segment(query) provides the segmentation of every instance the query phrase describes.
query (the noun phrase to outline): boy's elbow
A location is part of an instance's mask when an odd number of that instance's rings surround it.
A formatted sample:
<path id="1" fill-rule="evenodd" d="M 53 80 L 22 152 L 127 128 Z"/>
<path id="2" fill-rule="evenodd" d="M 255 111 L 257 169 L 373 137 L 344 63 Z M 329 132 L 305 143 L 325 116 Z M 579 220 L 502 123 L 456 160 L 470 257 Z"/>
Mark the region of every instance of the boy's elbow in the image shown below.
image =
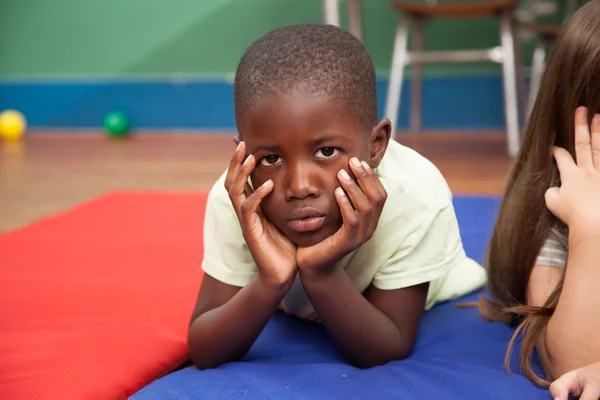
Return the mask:
<path id="1" fill-rule="evenodd" d="M 375 367 L 384 365 L 390 362 L 397 361 L 401 361 L 409 357 L 411 353 L 411 348 L 399 347 L 399 348 L 377 355 L 373 357 L 354 357 L 351 359 L 349 359 L 350 364 L 355 367 L 361 369 L 367 369 Z"/>

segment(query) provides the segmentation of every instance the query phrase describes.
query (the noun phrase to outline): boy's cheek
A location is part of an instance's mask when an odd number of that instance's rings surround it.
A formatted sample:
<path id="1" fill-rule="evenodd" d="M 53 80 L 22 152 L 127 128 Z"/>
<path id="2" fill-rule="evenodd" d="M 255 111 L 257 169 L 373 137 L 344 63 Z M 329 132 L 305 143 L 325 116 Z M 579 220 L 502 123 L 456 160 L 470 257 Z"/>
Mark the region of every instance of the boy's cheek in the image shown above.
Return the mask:
<path id="1" fill-rule="evenodd" d="M 262 175 L 264 175 L 259 173 L 255 171 L 250 174 L 249 181 L 250 181 L 250 185 L 253 189 L 254 190 L 262 185 L 267 179 L 265 179 Z"/>

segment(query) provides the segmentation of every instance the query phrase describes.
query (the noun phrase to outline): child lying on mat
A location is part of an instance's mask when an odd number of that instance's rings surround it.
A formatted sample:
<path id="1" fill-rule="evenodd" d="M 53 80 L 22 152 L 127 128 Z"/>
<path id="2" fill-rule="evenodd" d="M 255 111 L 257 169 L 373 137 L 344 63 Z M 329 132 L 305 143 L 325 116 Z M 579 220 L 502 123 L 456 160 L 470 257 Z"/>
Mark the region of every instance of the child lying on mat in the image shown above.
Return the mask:
<path id="1" fill-rule="evenodd" d="M 600 274 L 600 0 L 593 0 L 581 8 L 564 28 L 553 49 L 523 140 L 522 148 L 510 178 L 489 248 L 488 259 L 490 299 L 481 298 L 482 315 L 494 320 L 506 321 L 518 326 L 507 354 L 507 364 L 514 339 L 523 333 L 521 360 L 524 373 L 538 384 L 547 386 L 555 379 L 550 388 L 553 397 L 566 400 L 569 394 L 595 400 L 600 399 L 600 295 L 598 291 Z M 536 375 L 531 366 L 531 356 L 535 347 L 546 374 L 545 378 Z"/>
<path id="2" fill-rule="evenodd" d="M 253 43 L 242 57 L 235 78 L 235 113 L 240 142 L 227 171 L 211 189 L 207 205 L 204 238 L 204 278 L 190 325 L 188 342 L 192 360 L 199 368 L 209 368 L 243 358 L 278 307 L 292 316 L 321 322 L 350 363 L 363 368 L 405 358 L 411 351 L 422 312 L 436 303 L 455 298 L 481 287 L 486 276 L 482 267 L 465 256 L 449 189 L 443 177 L 429 161 L 410 149 L 390 140 L 391 125 L 385 118 L 377 122 L 376 78 L 372 61 L 358 39 L 337 27 L 318 25 L 296 25 L 275 30 Z"/>

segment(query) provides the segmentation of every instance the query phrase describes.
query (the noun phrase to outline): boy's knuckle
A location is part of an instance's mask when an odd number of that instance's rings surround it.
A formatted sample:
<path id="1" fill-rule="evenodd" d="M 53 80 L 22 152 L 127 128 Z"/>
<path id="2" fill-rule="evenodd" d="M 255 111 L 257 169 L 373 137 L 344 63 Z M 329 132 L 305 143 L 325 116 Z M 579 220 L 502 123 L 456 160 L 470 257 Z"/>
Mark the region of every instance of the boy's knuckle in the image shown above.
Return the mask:
<path id="1" fill-rule="evenodd" d="M 357 226 L 359 222 L 357 217 L 355 216 L 353 216 L 349 218 L 348 223 L 350 226 L 355 227 Z"/>
<path id="2" fill-rule="evenodd" d="M 243 214 L 247 214 L 250 210 L 250 206 L 248 202 L 246 201 L 245 201 L 241 204 L 240 209 L 241 213 Z"/>

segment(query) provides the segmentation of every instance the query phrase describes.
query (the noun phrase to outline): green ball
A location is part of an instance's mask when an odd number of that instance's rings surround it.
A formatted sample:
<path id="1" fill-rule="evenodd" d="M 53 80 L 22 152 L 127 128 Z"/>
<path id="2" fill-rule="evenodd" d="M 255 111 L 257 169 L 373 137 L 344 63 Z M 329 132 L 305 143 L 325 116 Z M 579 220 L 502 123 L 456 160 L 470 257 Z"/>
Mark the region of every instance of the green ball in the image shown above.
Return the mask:
<path id="1" fill-rule="evenodd" d="M 130 126 L 129 121 L 125 115 L 121 113 L 117 112 L 111 112 L 106 115 L 104 119 L 104 127 L 111 136 L 118 137 L 126 136 L 129 131 Z"/>

